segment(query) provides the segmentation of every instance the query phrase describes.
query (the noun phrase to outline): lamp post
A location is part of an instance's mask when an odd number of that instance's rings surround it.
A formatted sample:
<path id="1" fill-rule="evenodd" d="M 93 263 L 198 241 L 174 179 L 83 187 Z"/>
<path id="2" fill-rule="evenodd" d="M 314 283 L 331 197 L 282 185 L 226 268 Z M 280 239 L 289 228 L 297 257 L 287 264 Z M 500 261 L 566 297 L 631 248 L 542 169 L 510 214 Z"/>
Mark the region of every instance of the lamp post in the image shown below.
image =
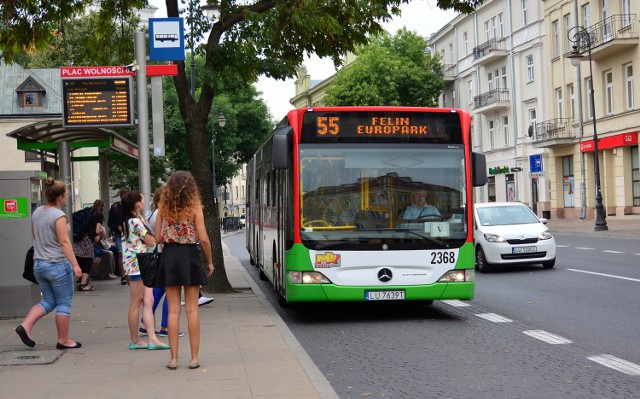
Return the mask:
<path id="1" fill-rule="evenodd" d="M 217 120 L 212 121 L 212 140 L 211 144 L 212 150 L 212 178 L 213 188 L 214 204 L 217 204 L 217 189 L 216 178 L 215 157 L 215 134 L 216 136 L 215 125 L 217 122 L 220 127 L 224 127 L 226 123 L 226 118 L 221 111 Z"/>
<path id="2" fill-rule="evenodd" d="M 598 141 L 596 123 L 593 76 L 592 65 L 592 41 L 591 34 L 583 27 L 577 26 L 568 31 L 568 39 L 574 44 L 573 49 L 567 57 L 571 59 L 572 66 L 579 67 L 580 63 L 584 58 L 580 51 L 581 43 L 586 43 L 588 52 L 589 70 L 591 85 L 589 92 L 591 112 L 593 119 L 594 166 L 595 184 L 595 204 L 596 212 L 595 231 L 604 231 L 609 230 L 606 221 L 606 216 L 602 200 L 600 179 L 599 160 Z"/>

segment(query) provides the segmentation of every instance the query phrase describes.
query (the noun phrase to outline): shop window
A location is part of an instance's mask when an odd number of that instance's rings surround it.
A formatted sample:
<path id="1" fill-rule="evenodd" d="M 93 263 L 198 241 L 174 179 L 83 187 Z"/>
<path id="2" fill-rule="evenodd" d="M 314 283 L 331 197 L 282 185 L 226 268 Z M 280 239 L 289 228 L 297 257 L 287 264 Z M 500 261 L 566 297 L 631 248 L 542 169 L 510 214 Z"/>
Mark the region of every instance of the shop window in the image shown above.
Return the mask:
<path id="1" fill-rule="evenodd" d="M 638 147 L 631 147 L 631 162 L 633 201 L 633 206 L 640 206 L 640 164 Z"/>
<path id="2" fill-rule="evenodd" d="M 490 176 L 488 179 L 487 187 L 488 193 L 488 201 L 491 202 L 496 202 L 495 185 L 495 176 Z"/>
<path id="3" fill-rule="evenodd" d="M 573 156 L 563 156 L 562 159 L 563 189 L 564 206 L 568 208 L 575 207 L 575 192 L 574 177 L 573 160 Z"/>

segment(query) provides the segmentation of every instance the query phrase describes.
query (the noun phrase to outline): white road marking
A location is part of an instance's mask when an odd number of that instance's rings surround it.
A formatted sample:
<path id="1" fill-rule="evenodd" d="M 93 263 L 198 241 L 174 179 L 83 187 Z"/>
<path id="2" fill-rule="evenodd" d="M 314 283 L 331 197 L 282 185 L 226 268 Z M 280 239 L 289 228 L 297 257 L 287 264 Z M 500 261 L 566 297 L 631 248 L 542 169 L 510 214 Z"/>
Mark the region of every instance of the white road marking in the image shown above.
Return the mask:
<path id="1" fill-rule="evenodd" d="M 570 246 L 566 245 L 562 245 L 556 244 L 556 247 L 559 248 L 570 248 Z"/>
<path id="2" fill-rule="evenodd" d="M 543 330 L 527 330 L 522 332 L 527 335 L 547 343 L 552 344 L 567 344 L 572 343 L 572 341 L 563 337 L 553 334 Z"/>
<path id="3" fill-rule="evenodd" d="M 603 250 L 603 252 L 608 253 L 619 254 L 623 254 L 626 252 L 611 250 Z"/>
<path id="4" fill-rule="evenodd" d="M 607 277 L 614 278 L 631 281 L 636 282 L 640 282 L 640 279 L 638 279 L 626 277 L 614 275 L 602 273 L 588 271 L 575 269 L 567 269 L 565 270 L 583 273 L 590 274 Z"/>
<path id="5" fill-rule="evenodd" d="M 640 376 L 640 365 L 636 364 L 614 356 L 607 354 L 601 355 L 588 357 L 588 359 L 609 368 L 619 371 L 628 375 L 636 376 Z"/>
<path id="6" fill-rule="evenodd" d="M 442 302 L 451 306 L 456 307 L 468 307 L 471 305 L 467 303 L 460 300 L 443 300 Z"/>
<path id="7" fill-rule="evenodd" d="M 510 319 L 500 315 L 493 313 L 484 313 L 482 314 L 476 314 L 476 316 L 487 320 L 493 322 L 500 323 L 510 322 L 514 321 Z"/>
<path id="8" fill-rule="evenodd" d="M 586 247 L 576 247 L 576 249 L 585 250 L 592 250 L 596 248 Z"/>

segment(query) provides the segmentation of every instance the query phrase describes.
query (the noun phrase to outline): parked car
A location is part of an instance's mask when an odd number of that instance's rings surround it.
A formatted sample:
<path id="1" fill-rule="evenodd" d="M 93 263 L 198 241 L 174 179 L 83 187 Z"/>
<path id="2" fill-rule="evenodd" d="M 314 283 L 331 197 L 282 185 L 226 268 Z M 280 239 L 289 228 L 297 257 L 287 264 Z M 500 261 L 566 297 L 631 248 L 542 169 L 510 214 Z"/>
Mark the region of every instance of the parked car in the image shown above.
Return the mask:
<path id="1" fill-rule="evenodd" d="M 246 225 L 246 216 L 245 214 L 241 214 L 239 218 L 240 226 L 240 228 L 244 228 Z"/>
<path id="2" fill-rule="evenodd" d="M 476 267 L 479 272 L 487 272 L 493 265 L 530 264 L 541 264 L 545 269 L 554 267 L 556 259 L 556 243 L 553 236 L 545 225 L 547 220 L 536 216 L 531 209 L 522 203 L 512 202 L 497 203 L 497 202 L 475 204 L 474 215 L 475 229 L 474 233 L 476 249 Z"/>

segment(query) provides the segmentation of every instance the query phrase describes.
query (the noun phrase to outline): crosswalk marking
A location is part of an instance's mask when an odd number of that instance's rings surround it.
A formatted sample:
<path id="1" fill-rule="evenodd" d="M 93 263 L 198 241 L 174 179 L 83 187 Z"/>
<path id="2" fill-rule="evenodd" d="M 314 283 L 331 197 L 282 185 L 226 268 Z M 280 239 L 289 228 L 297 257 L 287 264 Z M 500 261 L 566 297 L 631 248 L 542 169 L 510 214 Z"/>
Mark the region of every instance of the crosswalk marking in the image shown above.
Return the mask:
<path id="1" fill-rule="evenodd" d="M 467 303 L 460 300 L 443 300 L 442 302 L 451 306 L 456 307 L 468 307 L 471 306 Z"/>
<path id="2" fill-rule="evenodd" d="M 585 250 L 593 250 L 596 248 L 588 247 L 576 247 L 576 249 Z"/>
<path id="3" fill-rule="evenodd" d="M 510 319 L 500 315 L 493 313 L 484 313 L 482 314 L 476 314 L 476 316 L 487 320 L 493 322 L 500 323 L 510 322 L 514 321 Z"/>
<path id="4" fill-rule="evenodd" d="M 626 252 L 611 250 L 604 250 L 602 251 L 606 253 L 619 254 L 623 254 Z"/>

